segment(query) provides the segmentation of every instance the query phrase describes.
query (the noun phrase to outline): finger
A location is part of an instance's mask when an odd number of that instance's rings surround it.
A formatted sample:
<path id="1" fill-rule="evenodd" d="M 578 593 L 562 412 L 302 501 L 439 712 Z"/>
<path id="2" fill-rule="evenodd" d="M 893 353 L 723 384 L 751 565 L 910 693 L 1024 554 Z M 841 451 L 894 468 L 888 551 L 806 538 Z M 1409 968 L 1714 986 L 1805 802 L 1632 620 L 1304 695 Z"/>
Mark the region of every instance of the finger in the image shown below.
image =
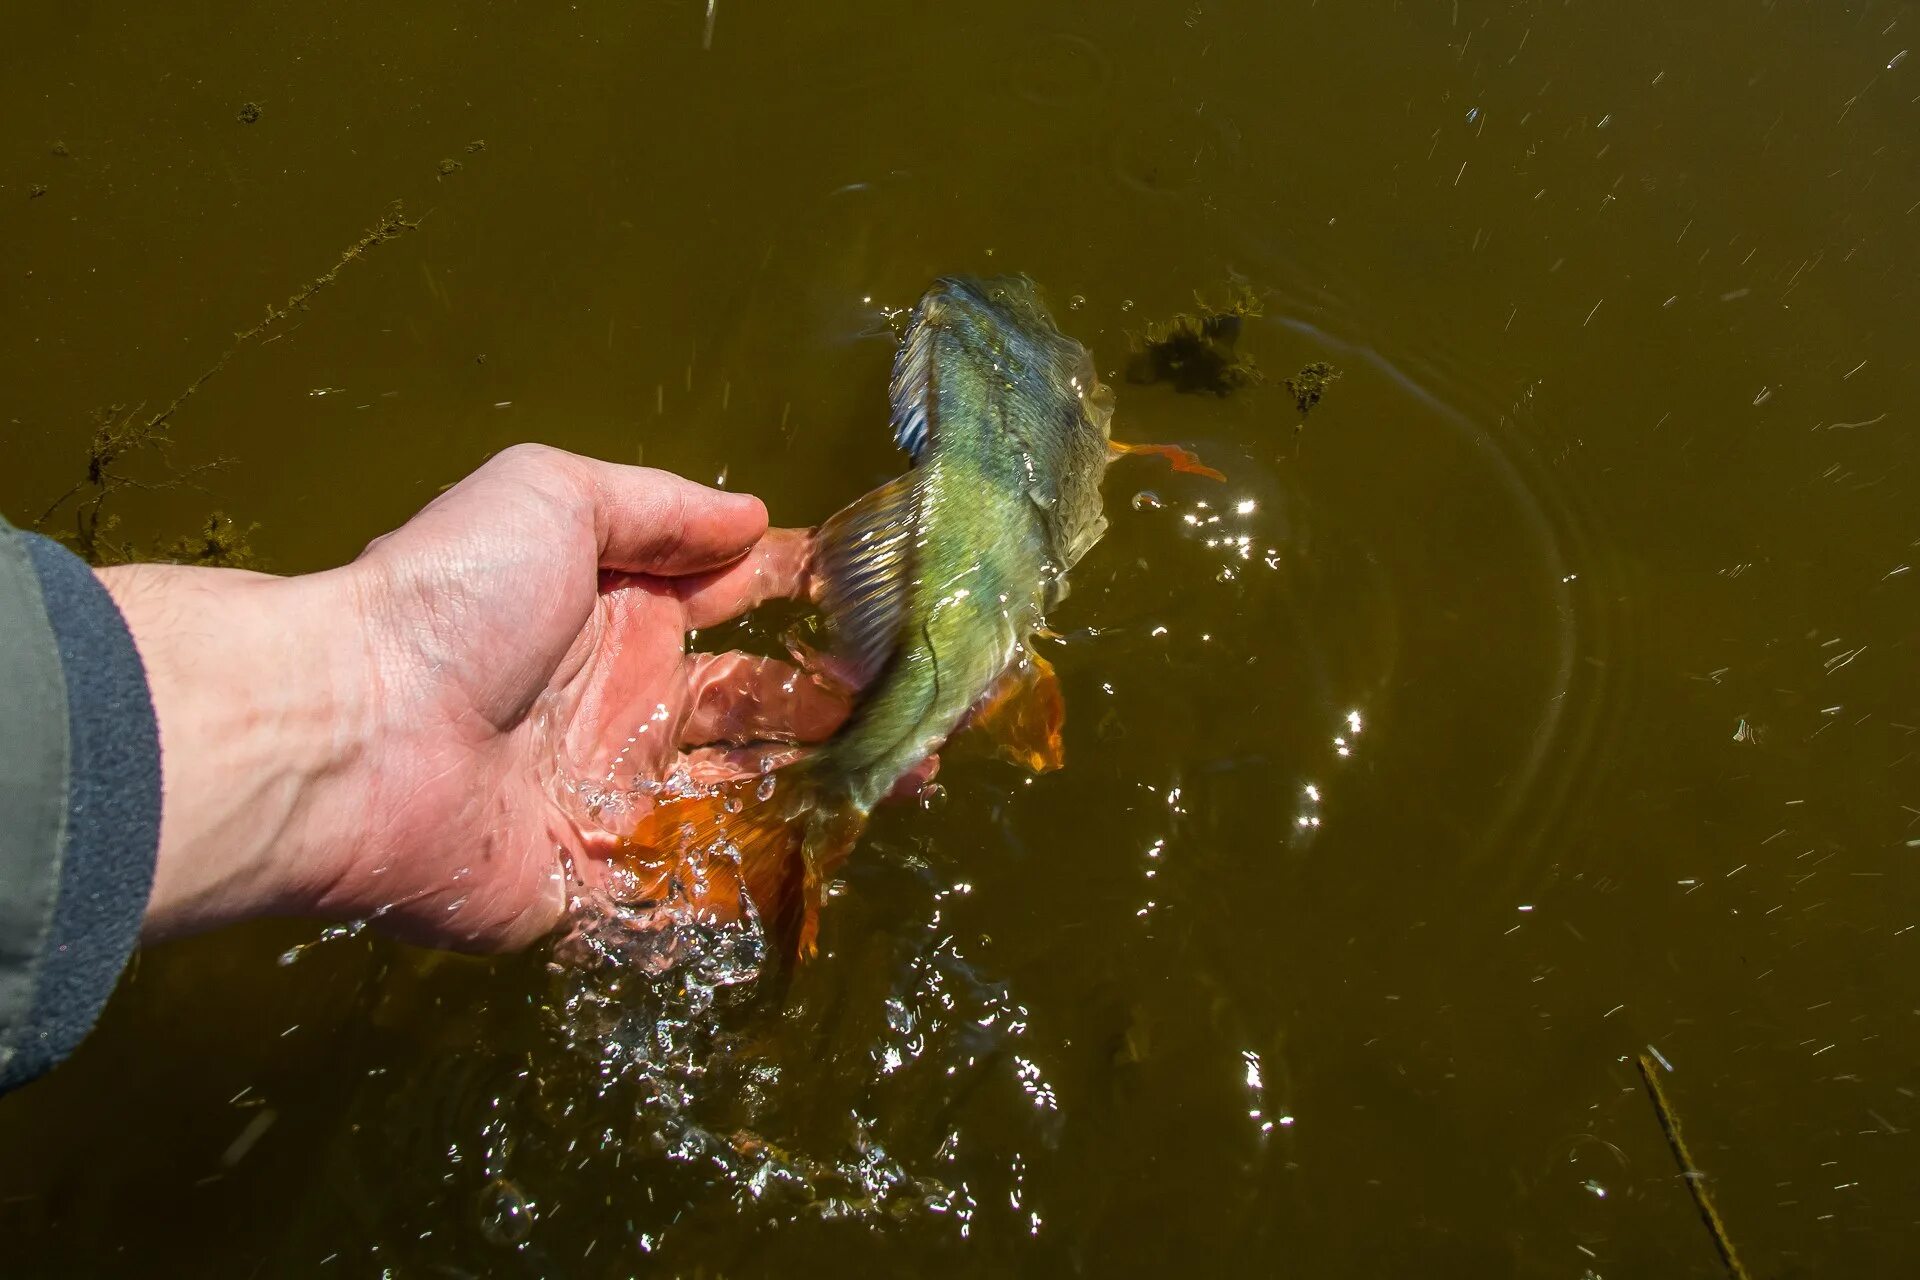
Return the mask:
<path id="1" fill-rule="evenodd" d="M 804 594 L 808 561 L 811 549 L 811 535 L 807 530 L 771 529 L 761 538 L 747 555 L 726 567 L 678 581 L 673 585 L 686 610 L 688 627 L 696 629 L 713 626 L 740 616 L 770 599 L 798 597 Z"/>
<path id="2" fill-rule="evenodd" d="M 678 735 L 682 746 L 768 741 L 819 741 L 830 735 L 845 719 L 850 709 L 848 699 L 802 671 L 778 660 L 737 653 L 695 656 L 688 678 L 688 711 Z"/>
<path id="3" fill-rule="evenodd" d="M 715 569 L 742 557 L 767 532 L 767 511 L 758 497 L 712 489 L 668 472 L 559 454 L 577 468 L 592 494 L 600 564 L 607 568 L 665 576 L 691 575 Z"/>

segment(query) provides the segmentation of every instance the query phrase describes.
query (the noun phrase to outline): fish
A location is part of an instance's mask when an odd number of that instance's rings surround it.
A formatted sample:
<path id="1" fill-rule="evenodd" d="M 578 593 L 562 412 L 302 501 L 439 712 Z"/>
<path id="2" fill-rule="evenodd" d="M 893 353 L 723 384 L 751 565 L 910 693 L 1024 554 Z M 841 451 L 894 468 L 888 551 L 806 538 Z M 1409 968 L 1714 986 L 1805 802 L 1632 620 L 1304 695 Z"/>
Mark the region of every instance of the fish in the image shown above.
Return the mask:
<path id="1" fill-rule="evenodd" d="M 831 516 L 815 531 L 810 571 L 813 598 L 826 624 L 828 668 L 856 694 L 848 718 L 829 740 L 769 773 L 677 795 L 662 795 L 614 855 L 629 874 L 629 900 L 646 904 L 677 891 L 714 920 L 738 920 L 752 913 L 801 960 L 816 954 L 823 885 L 852 850 L 875 807 L 963 727 L 985 735 L 1002 757 L 1037 774 L 1063 766 L 1064 702 L 1056 673 L 1031 643 L 1068 590 L 1068 575 L 1107 529 L 1100 488 L 1109 462 L 1128 454 L 1159 455 L 1177 469 L 1225 479 L 1178 446 L 1118 444 L 1111 439 L 1112 395 L 1098 378 L 1088 349 L 1058 329 L 1031 279 L 951 277 L 936 280 L 912 312 L 894 359 L 889 389 L 892 436 L 911 459 L 909 469 Z"/>

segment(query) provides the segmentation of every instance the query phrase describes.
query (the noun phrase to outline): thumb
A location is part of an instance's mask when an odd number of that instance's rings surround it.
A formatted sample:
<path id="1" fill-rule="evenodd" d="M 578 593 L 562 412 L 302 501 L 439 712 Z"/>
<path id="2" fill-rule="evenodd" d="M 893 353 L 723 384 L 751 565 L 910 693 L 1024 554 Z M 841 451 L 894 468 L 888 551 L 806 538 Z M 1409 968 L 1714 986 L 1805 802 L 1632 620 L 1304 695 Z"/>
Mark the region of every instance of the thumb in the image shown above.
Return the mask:
<path id="1" fill-rule="evenodd" d="M 591 523 L 600 568 L 674 577 L 711 570 L 735 562 L 765 534 L 769 522 L 764 505 L 754 496 L 713 489 L 664 471 L 607 462 L 540 445 L 521 444 L 502 451 L 475 474 L 440 497 L 422 515 L 459 503 L 463 512 L 478 499 L 481 510 L 504 489 L 543 493 L 569 511 L 573 519 Z"/>
<path id="2" fill-rule="evenodd" d="M 703 572 L 730 563 L 745 554 L 768 530 L 768 515 L 764 504 L 753 495 L 716 490 L 667 472 L 582 458 L 578 460 L 593 491 L 600 566 L 609 569 L 669 576 Z"/>

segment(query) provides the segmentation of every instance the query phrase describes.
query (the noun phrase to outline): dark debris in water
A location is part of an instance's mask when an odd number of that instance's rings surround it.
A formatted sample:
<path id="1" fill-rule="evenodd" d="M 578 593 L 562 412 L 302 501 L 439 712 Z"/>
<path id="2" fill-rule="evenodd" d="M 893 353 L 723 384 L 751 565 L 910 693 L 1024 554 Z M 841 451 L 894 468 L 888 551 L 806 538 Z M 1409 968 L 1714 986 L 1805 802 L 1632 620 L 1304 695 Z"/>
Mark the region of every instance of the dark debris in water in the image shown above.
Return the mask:
<path id="1" fill-rule="evenodd" d="M 403 235 L 416 226 L 397 202 L 338 256 L 333 266 L 290 295 L 284 307 L 268 304 L 263 320 L 235 334 L 231 346 L 163 408 L 150 413 L 141 405 L 115 405 L 95 410 L 84 473 L 41 514 L 32 527 L 45 531 L 53 517 L 71 509 L 73 528 L 49 531 L 93 565 L 155 559 L 202 565 L 257 566 L 258 560 L 248 542 L 257 525 L 241 530 L 228 516 L 215 510 L 189 534 L 157 547 L 143 547 L 115 536 L 122 522 L 116 507 L 123 492 L 168 489 L 192 484 L 200 476 L 226 465 L 222 458 L 184 464 L 176 460 L 171 426 L 178 412 L 248 344 L 259 342 L 338 278 L 339 273 L 374 247 Z"/>
<path id="2" fill-rule="evenodd" d="M 250 101 L 242 104 L 237 112 L 236 117 L 240 123 L 250 125 L 258 122 L 262 114 L 261 108 L 255 103 Z"/>
<path id="3" fill-rule="evenodd" d="M 1216 307 L 1197 295 L 1194 313 L 1178 313 L 1165 322 L 1151 323 L 1143 336 L 1132 336 L 1125 370 L 1127 381 L 1138 384 L 1169 383 L 1181 393 L 1209 393 L 1224 397 L 1263 380 L 1252 358 L 1237 349 L 1246 321 L 1263 313 L 1259 297 L 1244 284 L 1234 283 L 1223 305 Z"/>
<path id="4" fill-rule="evenodd" d="M 178 538 L 161 550 L 158 558 L 174 563 L 207 567 L 253 568 L 258 564 L 257 557 L 250 544 L 250 537 L 260 528 L 257 523 L 242 528 L 225 512 L 213 511 L 191 535 Z"/>
<path id="5" fill-rule="evenodd" d="M 1296 374 L 1285 380 L 1285 386 L 1294 399 L 1303 424 L 1306 418 L 1320 402 L 1328 386 L 1340 378 L 1341 373 L 1326 361 L 1315 361 L 1305 366 Z"/>

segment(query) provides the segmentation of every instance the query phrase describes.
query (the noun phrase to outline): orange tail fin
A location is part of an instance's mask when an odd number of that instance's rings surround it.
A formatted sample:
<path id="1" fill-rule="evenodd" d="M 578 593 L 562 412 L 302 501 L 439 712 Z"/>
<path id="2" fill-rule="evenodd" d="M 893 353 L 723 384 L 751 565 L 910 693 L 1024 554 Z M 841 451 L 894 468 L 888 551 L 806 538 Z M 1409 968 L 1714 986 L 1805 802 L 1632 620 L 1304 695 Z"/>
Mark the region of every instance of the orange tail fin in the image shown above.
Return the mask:
<path id="1" fill-rule="evenodd" d="M 807 823 L 784 791 L 766 792 L 767 778 L 750 778 L 723 784 L 711 793 L 664 800 L 651 811 L 632 834 L 621 841 L 610 861 L 630 875 L 632 887 L 619 894 L 627 905 L 648 905 L 679 896 L 718 922 L 735 922 L 745 916 L 749 900 L 773 938 L 789 938 L 801 923 L 804 873 L 802 849 Z"/>
<path id="2" fill-rule="evenodd" d="M 1226 481 L 1224 473 L 1204 464 L 1196 454 L 1178 446 L 1159 444 L 1129 444 L 1110 440 L 1109 449 L 1114 456 L 1137 455 L 1157 456 L 1166 459 L 1175 471 L 1199 475 L 1218 481 Z"/>
<path id="3" fill-rule="evenodd" d="M 799 959 L 815 955 L 824 881 L 852 849 L 865 822 L 862 815 L 816 808 L 783 773 L 728 782 L 711 792 L 661 801 L 615 851 L 610 859 L 630 876 L 632 887 L 619 895 L 627 905 L 648 905 L 680 896 L 718 923 L 741 920 L 751 902 L 772 939 L 789 942 Z"/>

